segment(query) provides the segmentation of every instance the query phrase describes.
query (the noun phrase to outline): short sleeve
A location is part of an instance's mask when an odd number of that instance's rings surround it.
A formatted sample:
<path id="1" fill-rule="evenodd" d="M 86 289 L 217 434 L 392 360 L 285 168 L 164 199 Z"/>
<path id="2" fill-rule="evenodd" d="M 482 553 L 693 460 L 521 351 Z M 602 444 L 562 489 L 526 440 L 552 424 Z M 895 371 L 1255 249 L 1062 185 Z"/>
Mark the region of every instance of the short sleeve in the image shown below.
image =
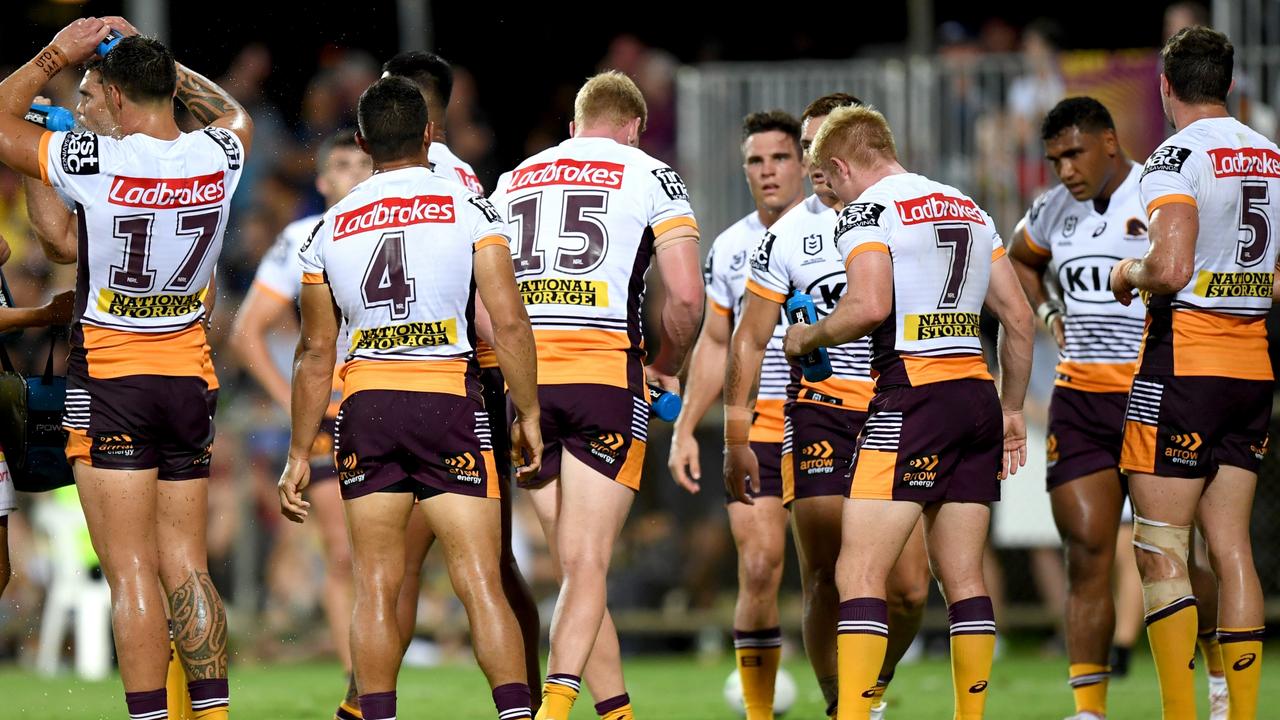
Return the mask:
<path id="1" fill-rule="evenodd" d="M 474 251 L 492 245 L 500 245 L 510 251 L 510 240 L 506 227 L 496 209 L 490 201 L 480 195 L 466 195 L 465 206 L 461 219 L 467 224 Z"/>
<path id="2" fill-rule="evenodd" d="M 734 306 L 734 299 L 727 277 L 725 276 L 723 264 L 717 261 L 717 250 L 723 241 L 719 239 L 713 245 L 704 266 L 704 278 L 706 290 L 706 295 L 714 310 L 720 314 L 729 314 Z"/>
<path id="3" fill-rule="evenodd" d="M 1003 238 L 1000 234 L 992 217 L 983 210 L 983 215 L 985 222 L 980 231 L 984 236 L 989 235 L 990 239 L 991 255 L 991 260 L 993 263 L 1006 255 L 1006 250 Z"/>
<path id="4" fill-rule="evenodd" d="M 98 199 L 103 181 L 121 153 L 118 140 L 88 132 L 46 132 L 40 138 L 39 161 L 42 180 L 56 189 L 64 198 L 86 205 Z"/>
<path id="5" fill-rule="evenodd" d="M 331 234 L 331 229 L 328 223 L 329 218 L 327 214 L 314 228 L 300 247 L 298 255 L 301 272 L 301 284 L 322 284 L 327 283 L 326 271 L 323 250 L 327 243 L 327 239 Z"/>
<path id="6" fill-rule="evenodd" d="M 1029 249 L 1036 254 L 1047 257 L 1052 254 L 1049 236 L 1051 221 L 1046 210 L 1050 190 L 1037 197 L 1022 219 L 1023 236 Z"/>
<path id="7" fill-rule="evenodd" d="M 836 243 L 841 255 L 843 263 L 847 268 L 853 258 L 865 252 L 889 252 L 887 221 L 884 217 L 885 206 L 874 201 L 849 204 L 841 212 L 837 220 L 835 231 Z"/>
<path id="8" fill-rule="evenodd" d="M 678 173 L 670 167 L 660 166 L 649 171 L 651 176 L 648 186 L 648 222 L 655 236 L 660 236 L 673 229 L 680 227 L 690 227 L 697 232 L 697 225 L 689 199 L 687 187 Z"/>
<path id="9" fill-rule="evenodd" d="M 1157 149 L 1148 159 L 1144 167 L 1140 182 L 1140 195 L 1148 216 L 1161 206 L 1172 203 L 1184 203 L 1197 206 L 1198 183 L 1195 173 L 1195 160 L 1191 149 L 1171 144 L 1166 144 Z"/>
<path id="10" fill-rule="evenodd" d="M 291 235 L 291 231 L 304 231 L 291 224 L 279 236 L 260 262 L 252 284 L 289 303 L 295 303 L 300 293 L 301 277 L 301 267 L 299 257 L 295 249 L 302 246 Z M 309 233 L 313 227 L 304 230 Z"/>
<path id="11" fill-rule="evenodd" d="M 778 243 L 778 237 L 773 231 L 765 231 L 750 256 L 751 275 L 747 283 L 747 290 L 761 297 L 779 303 L 784 303 L 791 289 L 790 276 L 786 268 L 787 253 L 786 248 L 793 243 L 789 243 L 784 239 L 782 243 Z"/>

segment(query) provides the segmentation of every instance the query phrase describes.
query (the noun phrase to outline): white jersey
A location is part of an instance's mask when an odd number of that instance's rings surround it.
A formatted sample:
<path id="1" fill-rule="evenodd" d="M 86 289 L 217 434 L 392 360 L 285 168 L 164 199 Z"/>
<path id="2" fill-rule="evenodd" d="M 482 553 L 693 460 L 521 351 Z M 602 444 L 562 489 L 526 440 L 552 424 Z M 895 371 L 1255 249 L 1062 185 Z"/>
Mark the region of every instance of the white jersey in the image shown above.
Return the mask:
<path id="1" fill-rule="evenodd" d="M 757 212 L 753 211 L 722 232 L 714 241 L 708 255 L 704 269 L 707 299 L 713 312 L 730 317 L 736 329 L 741 317 L 741 309 L 750 274 L 749 257 L 765 230 Z M 779 321 L 765 349 L 750 439 L 755 442 L 781 443 L 783 435 L 784 409 L 791 372 L 790 366 L 783 350 L 784 324 Z"/>
<path id="2" fill-rule="evenodd" d="M 811 296 L 819 319 L 831 313 L 845 292 L 847 282 L 843 262 L 833 234 L 838 215 L 814 194 L 786 213 L 760 238 L 750 259 L 752 271 L 747 287 L 750 292 L 782 305 L 792 291 L 798 290 Z M 789 396 L 796 401 L 836 405 L 865 412 L 874 392 L 870 363 L 870 341 L 864 338 L 828 350 L 833 372 L 832 378 L 816 383 L 804 379 L 797 367 L 792 369 Z"/>
<path id="3" fill-rule="evenodd" d="M 982 355 L 979 322 L 988 287 L 991 264 L 1004 255 L 1003 243 L 989 215 L 959 190 L 912 173 L 890 175 L 876 183 L 842 211 L 835 232 L 845 267 L 862 252 L 884 252 L 890 256 L 893 268 L 893 306 L 890 316 L 872 334 L 872 364 L 878 388 L 917 385 L 969 378 L 991 379 Z"/>
<path id="4" fill-rule="evenodd" d="M 443 177 L 457 182 L 473 193 L 479 195 L 484 195 L 484 188 L 472 166 L 453 153 L 450 148 L 442 142 L 432 142 L 428 150 L 429 158 L 433 172 Z"/>
<path id="5" fill-rule="evenodd" d="M 374 174 L 328 211 L 300 252 L 304 284 L 327 283 L 343 316 L 349 347 L 343 373 L 346 396 L 365 389 L 395 389 L 466 394 L 466 377 L 474 346 L 473 309 L 473 252 L 490 244 L 508 245 L 504 227 L 488 201 L 420 166 Z"/>
<path id="6" fill-rule="evenodd" d="M 291 305 L 296 304 L 300 295 L 302 272 L 298 253 L 324 215 L 317 214 L 292 222 L 285 227 L 260 262 L 254 278 L 253 284 Z"/>
<path id="7" fill-rule="evenodd" d="M 1148 247 L 1146 215 L 1139 193 L 1141 166 L 1131 163 L 1124 178 L 1100 213 L 1094 201 L 1077 201 L 1063 185 L 1055 186 L 1036 199 L 1023 219 L 1024 235 L 1029 250 L 1051 259 L 1050 267 L 1065 306 L 1064 322 L 1065 346 L 1060 352 L 1055 385 L 1091 392 L 1125 393 L 1130 390 L 1144 327 L 1145 309 L 1139 302 L 1125 306 L 1116 301 L 1110 289 L 1110 272 L 1121 259 L 1144 255 Z"/>
<path id="8" fill-rule="evenodd" d="M 1272 286 L 1278 249 L 1272 235 L 1280 224 L 1275 204 L 1280 201 L 1280 151 L 1274 143 L 1232 117 L 1200 119 L 1172 136 L 1148 158 L 1141 180 L 1141 195 L 1148 214 L 1170 203 L 1185 203 L 1197 207 L 1200 231 L 1196 241 L 1194 271 L 1189 283 L 1175 294 L 1148 298 L 1149 321 L 1139 372 L 1154 375 L 1213 376 L 1260 380 L 1272 379 L 1264 320 L 1272 304 Z"/>
<path id="9" fill-rule="evenodd" d="M 79 372 L 84 359 L 89 376 L 103 378 L 140 374 L 188 376 L 205 374 L 204 298 L 222 246 L 230 201 L 241 175 L 244 152 L 238 136 L 224 129 L 210 127 L 166 141 L 138 133 L 119 139 L 86 132 L 48 132 L 41 137 L 39 160 L 42 178 L 76 206 L 80 221 L 75 329 L 73 333 L 73 372 Z"/>
<path id="10" fill-rule="evenodd" d="M 515 271 L 538 344 L 539 383 L 545 385 L 587 383 L 629 388 L 640 394 L 643 386 L 641 308 L 645 286 L 644 277 L 652 259 L 654 238 L 680 226 L 697 227 L 684 183 L 674 170 L 638 149 L 604 138 L 573 138 L 531 157 L 501 177 L 492 199 L 503 218 L 512 225 Z"/>

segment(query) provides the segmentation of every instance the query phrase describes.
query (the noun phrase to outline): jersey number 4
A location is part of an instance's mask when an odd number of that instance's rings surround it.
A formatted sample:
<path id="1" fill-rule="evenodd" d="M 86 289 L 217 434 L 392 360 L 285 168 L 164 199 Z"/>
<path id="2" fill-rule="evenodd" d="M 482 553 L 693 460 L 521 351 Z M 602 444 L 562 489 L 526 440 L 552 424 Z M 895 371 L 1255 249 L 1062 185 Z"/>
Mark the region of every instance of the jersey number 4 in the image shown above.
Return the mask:
<path id="1" fill-rule="evenodd" d="M 559 249 L 555 264 L 556 269 L 573 274 L 589 272 L 599 266 L 608 248 L 608 233 L 602 218 L 608 207 L 608 193 L 594 191 L 564 191 L 559 233 L 561 238 L 582 240 L 582 247 L 577 250 Z M 542 200 L 542 193 L 536 193 L 509 204 L 509 222 L 519 224 L 519 243 L 514 261 L 516 274 L 537 273 L 544 269 L 544 251 L 537 249 Z"/>
<path id="2" fill-rule="evenodd" d="M 153 289 L 156 273 L 149 263 L 155 214 L 128 215 L 114 218 L 114 236 L 125 243 L 122 264 L 110 267 L 109 284 L 112 288 L 137 293 L 149 292 Z M 182 262 L 163 288 L 165 292 L 189 292 L 194 281 L 210 250 L 221 221 L 222 211 L 220 207 L 178 213 L 174 235 L 191 238 L 192 243 Z"/>
<path id="3" fill-rule="evenodd" d="M 362 285 L 362 295 L 367 308 L 385 306 L 389 309 L 392 320 L 401 320 L 408 317 L 411 303 L 416 299 L 416 281 L 407 275 L 405 256 L 405 237 L 403 231 L 384 233 L 380 239 L 365 273 Z"/>

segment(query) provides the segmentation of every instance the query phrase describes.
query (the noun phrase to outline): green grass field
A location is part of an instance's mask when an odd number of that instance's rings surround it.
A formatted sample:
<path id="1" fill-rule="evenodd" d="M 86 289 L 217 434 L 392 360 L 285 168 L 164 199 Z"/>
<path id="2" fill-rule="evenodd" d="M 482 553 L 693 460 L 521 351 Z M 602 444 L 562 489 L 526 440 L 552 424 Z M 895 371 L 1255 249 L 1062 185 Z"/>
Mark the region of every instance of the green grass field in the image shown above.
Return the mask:
<path id="1" fill-rule="evenodd" d="M 299 664 L 267 667 L 235 666 L 232 688 L 232 717 L 256 720 L 329 720 L 345 684 L 335 664 Z M 722 686 L 733 661 L 704 664 L 682 657 L 651 657 L 627 661 L 628 687 L 641 720 L 710 720 L 734 718 L 722 699 Z M 126 716 L 118 680 L 87 684 L 70 679 L 44 679 L 12 667 L 0 668 L 0 719 L 115 720 Z M 1073 710 L 1065 679 L 1065 661 L 1010 655 L 995 663 L 986 716 L 994 720 L 1060 720 Z M 491 720 L 496 716 L 482 674 L 472 666 L 449 666 L 430 669 L 406 669 L 400 676 L 398 716 L 403 720 Z M 890 691 L 891 719 L 950 719 L 952 706 L 948 664 L 941 658 L 901 667 Z M 1150 720 L 1159 716 L 1156 682 L 1149 658 L 1138 659 L 1129 678 L 1112 682 L 1110 720 Z M 799 657 L 786 664 L 800 686 L 799 698 L 788 719 L 822 719 L 823 703 L 807 666 Z M 1259 718 L 1280 717 L 1280 671 L 1265 665 Z M 584 697 L 575 710 L 574 720 L 594 718 L 590 700 Z M 1197 673 L 1197 694 L 1201 700 L 1200 718 L 1205 718 L 1203 673 Z"/>

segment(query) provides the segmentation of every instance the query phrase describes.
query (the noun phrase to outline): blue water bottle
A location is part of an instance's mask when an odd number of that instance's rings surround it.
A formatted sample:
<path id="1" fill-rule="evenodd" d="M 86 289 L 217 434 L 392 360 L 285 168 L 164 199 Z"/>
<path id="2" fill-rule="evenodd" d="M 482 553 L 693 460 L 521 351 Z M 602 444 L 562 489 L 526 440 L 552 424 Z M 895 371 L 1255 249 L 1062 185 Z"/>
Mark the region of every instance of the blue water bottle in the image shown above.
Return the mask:
<path id="1" fill-rule="evenodd" d="M 73 113 L 68 109 L 58 106 L 39 104 L 32 104 L 23 118 L 27 121 L 45 128 L 50 131 L 69 131 L 74 128 L 75 120 Z"/>
<path id="2" fill-rule="evenodd" d="M 116 45 L 123 37 L 120 33 L 113 29 L 109 33 L 99 45 L 97 52 L 100 57 L 105 57 Z"/>
<path id="3" fill-rule="evenodd" d="M 648 385 L 649 396 L 653 415 L 666 422 L 674 422 L 682 409 L 682 400 L 679 395 L 662 389 L 654 385 Z"/>
<path id="4" fill-rule="evenodd" d="M 804 356 L 798 358 L 804 378 L 811 382 L 819 382 L 830 377 L 833 372 L 828 353 L 825 348 L 820 347 Z M 785 312 L 791 324 L 815 324 L 817 320 L 816 308 L 810 295 L 795 290 L 785 303 Z"/>

